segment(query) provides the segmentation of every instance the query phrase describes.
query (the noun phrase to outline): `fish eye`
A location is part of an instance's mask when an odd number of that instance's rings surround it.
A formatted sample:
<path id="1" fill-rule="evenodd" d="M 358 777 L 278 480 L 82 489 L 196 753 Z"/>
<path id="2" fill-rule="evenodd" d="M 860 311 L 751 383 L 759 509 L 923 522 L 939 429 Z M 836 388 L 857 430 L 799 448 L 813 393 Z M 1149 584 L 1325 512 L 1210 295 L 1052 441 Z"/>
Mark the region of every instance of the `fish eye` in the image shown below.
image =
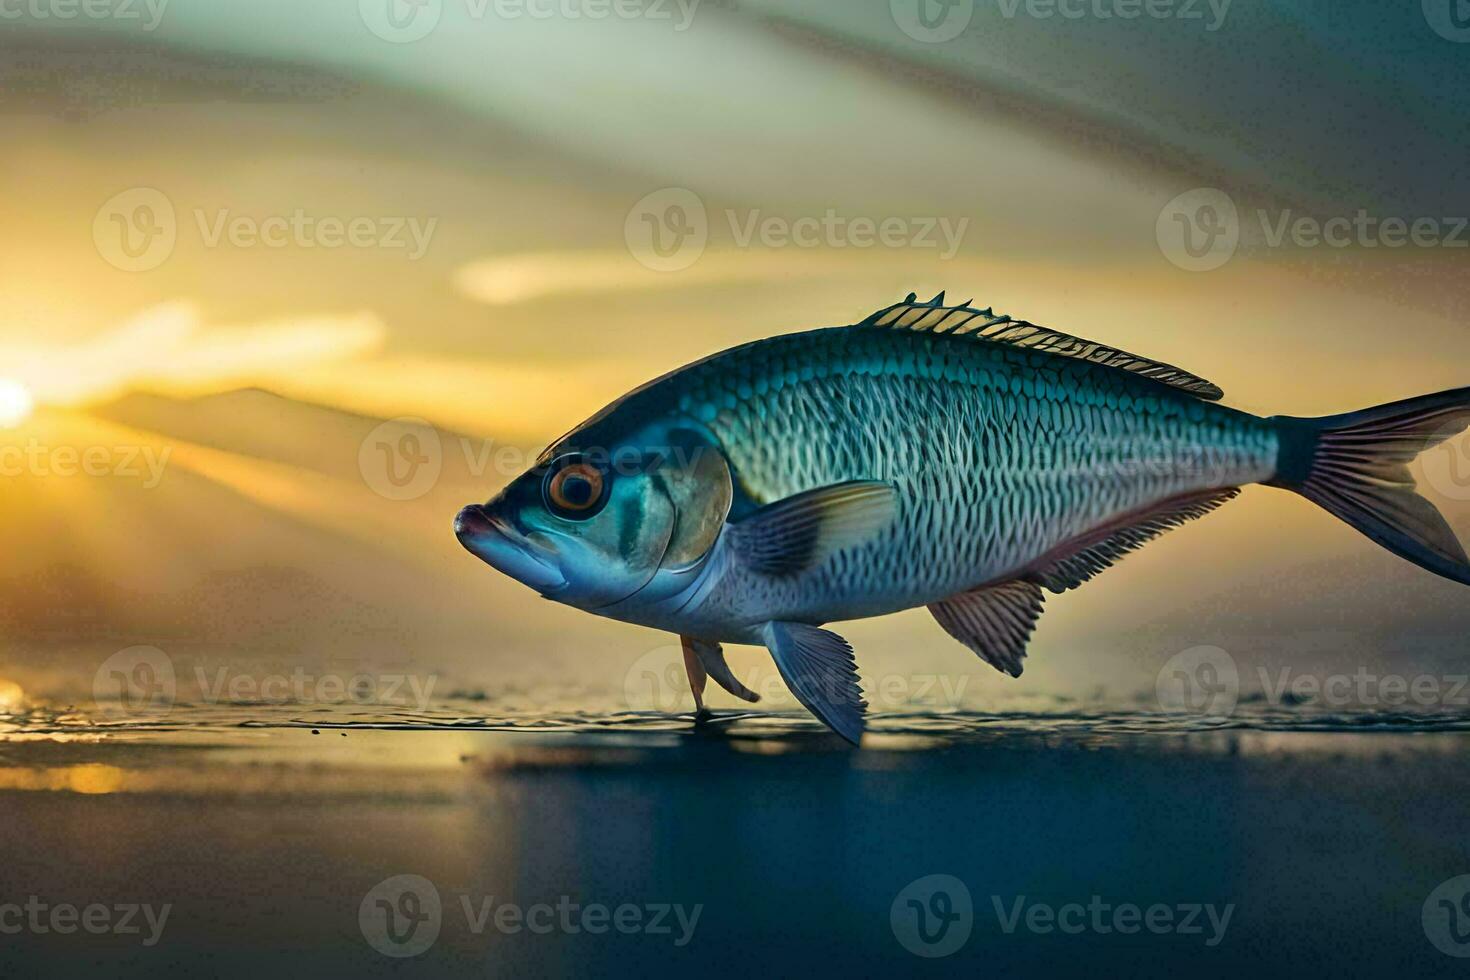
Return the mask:
<path id="1" fill-rule="evenodd" d="M 601 470 L 587 462 L 570 456 L 550 471 L 543 485 L 543 493 L 547 507 L 556 515 L 570 520 L 585 520 L 596 514 L 605 502 L 608 481 Z"/>

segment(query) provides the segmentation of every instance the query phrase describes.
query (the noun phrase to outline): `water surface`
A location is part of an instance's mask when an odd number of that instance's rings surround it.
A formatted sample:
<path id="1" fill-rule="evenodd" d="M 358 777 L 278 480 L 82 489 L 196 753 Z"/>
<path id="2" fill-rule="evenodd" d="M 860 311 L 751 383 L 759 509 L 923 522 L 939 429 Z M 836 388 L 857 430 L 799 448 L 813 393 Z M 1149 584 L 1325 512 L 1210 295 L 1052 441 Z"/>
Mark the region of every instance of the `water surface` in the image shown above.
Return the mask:
<path id="1" fill-rule="evenodd" d="M 1441 882 L 1470 870 L 1470 781 L 1462 761 L 1468 717 L 1452 713 L 1331 712 L 1304 705 L 1242 704 L 1228 720 L 1181 717 L 1140 708 L 1052 705 L 1041 711 L 878 714 L 861 751 L 855 752 L 799 714 L 723 713 L 698 725 L 687 715 L 513 711 L 484 700 L 436 703 L 428 712 L 298 705 L 175 705 L 163 718 L 119 720 L 53 705 L 6 717 L 0 729 L 0 841 L 6 894 L 61 903 L 149 903 L 172 908 L 156 944 L 144 947 L 139 936 L 23 933 L 0 942 L 0 967 L 6 975 L 106 967 L 110 975 L 146 975 L 168 968 L 221 976 L 324 975 L 346 966 L 355 975 L 789 975 L 819 971 L 866 975 L 983 971 L 996 975 L 1302 973 L 1449 975 L 1464 965 L 1433 947 L 1421 920 L 1426 899 Z M 1074 934 L 1005 926 L 1011 909 L 1086 903 L 1231 907 L 1223 935 L 1084 930 Z M 701 907 L 691 934 L 666 934 L 502 931 L 468 913 L 505 904 Z M 405 873 L 428 879 L 441 900 L 438 938 L 415 958 L 390 959 L 370 945 L 359 917 L 370 890 Z M 906 949 L 894 928 L 893 905 L 913 881 L 938 873 L 963 882 L 971 897 L 970 937 L 947 958 L 925 959 Z"/>

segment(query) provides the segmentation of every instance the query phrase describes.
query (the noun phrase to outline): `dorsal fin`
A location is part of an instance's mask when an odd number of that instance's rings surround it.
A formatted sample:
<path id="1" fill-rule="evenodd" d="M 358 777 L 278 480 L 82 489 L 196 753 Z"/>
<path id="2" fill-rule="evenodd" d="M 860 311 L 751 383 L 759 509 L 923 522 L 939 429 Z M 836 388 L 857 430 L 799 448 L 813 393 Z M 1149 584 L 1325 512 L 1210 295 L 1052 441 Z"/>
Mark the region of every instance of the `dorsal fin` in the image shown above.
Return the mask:
<path id="1" fill-rule="evenodd" d="M 920 303 L 912 292 L 905 301 L 878 311 L 856 326 L 898 329 L 966 336 L 1078 359 L 1126 371 L 1155 380 L 1207 400 L 1219 400 L 1224 394 L 1216 385 L 1179 368 L 1024 321 L 993 313 L 991 309 L 974 309 L 967 302 L 954 306 L 944 306 L 945 293 L 941 293 L 928 303 Z"/>

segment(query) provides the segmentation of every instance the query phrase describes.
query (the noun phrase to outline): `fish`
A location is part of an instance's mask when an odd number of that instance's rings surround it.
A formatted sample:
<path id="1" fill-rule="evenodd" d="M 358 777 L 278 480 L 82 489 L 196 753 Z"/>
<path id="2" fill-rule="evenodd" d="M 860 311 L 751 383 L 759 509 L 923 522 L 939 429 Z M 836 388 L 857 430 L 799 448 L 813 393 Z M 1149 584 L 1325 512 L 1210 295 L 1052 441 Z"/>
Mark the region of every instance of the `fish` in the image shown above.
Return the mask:
<path id="1" fill-rule="evenodd" d="M 1470 387 L 1327 417 L 1258 416 L 1220 404 L 1221 388 L 1180 368 L 964 303 L 946 306 L 944 293 L 925 303 L 913 295 L 856 323 L 759 339 L 698 360 L 635 389 L 552 443 L 530 469 L 485 503 L 467 505 L 455 517 L 457 539 L 476 557 L 547 598 L 607 618 L 678 634 L 698 712 L 708 678 L 748 703 L 759 698 L 733 676 L 724 656 L 724 644 L 764 645 L 796 700 L 839 736 L 859 745 L 867 710 L 852 646 L 825 625 L 926 606 L 943 630 L 997 670 L 1018 678 L 1046 595 L 1072 591 L 1169 530 L 1206 516 L 1255 483 L 1299 493 L 1395 554 L 1439 576 L 1470 585 L 1470 559 L 1441 513 L 1416 491 L 1407 463 L 1470 425 Z"/>

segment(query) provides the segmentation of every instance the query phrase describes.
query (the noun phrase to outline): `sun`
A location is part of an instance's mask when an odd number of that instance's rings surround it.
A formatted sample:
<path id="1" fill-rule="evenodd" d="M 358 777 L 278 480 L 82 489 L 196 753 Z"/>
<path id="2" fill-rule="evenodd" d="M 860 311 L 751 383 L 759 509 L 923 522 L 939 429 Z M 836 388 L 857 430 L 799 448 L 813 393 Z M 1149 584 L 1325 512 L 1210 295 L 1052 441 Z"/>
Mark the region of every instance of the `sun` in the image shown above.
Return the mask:
<path id="1" fill-rule="evenodd" d="M 34 409 L 34 399 L 29 389 L 24 385 L 12 379 L 0 378 L 0 428 L 14 428 L 26 421 Z"/>

